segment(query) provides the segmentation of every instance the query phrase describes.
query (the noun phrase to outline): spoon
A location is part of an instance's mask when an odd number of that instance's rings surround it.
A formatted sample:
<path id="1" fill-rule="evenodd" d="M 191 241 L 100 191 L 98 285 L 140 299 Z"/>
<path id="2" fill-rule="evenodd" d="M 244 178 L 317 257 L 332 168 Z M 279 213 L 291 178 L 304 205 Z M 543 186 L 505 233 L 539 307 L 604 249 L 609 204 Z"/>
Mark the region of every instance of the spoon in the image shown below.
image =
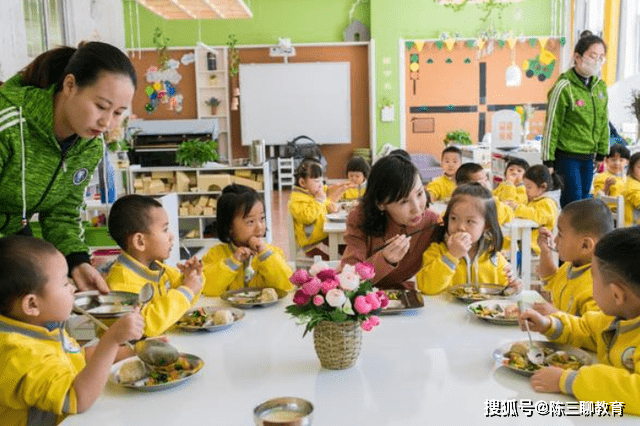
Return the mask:
<path id="1" fill-rule="evenodd" d="M 140 309 L 142 312 L 142 308 L 153 298 L 154 294 L 154 288 L 152 284 L 150 283 L 146 283 L 141 289 L 139 294 L 138 297 L 138 304 L 140 305 Z"/>
<path id="2" fill-rule="evenodd" d="M 523 320 L 525 327 L 529 340 L 529 348 L 527 352 L 527 356 L 530 362 L 537 365 L 542 365 L 545 358 L 542 349 L 535 347 L 534 346 L 531 334 L 527 320 Z M 523 303 L 521 299 L 517 304 L 521 314 L 523 311 Z"/>

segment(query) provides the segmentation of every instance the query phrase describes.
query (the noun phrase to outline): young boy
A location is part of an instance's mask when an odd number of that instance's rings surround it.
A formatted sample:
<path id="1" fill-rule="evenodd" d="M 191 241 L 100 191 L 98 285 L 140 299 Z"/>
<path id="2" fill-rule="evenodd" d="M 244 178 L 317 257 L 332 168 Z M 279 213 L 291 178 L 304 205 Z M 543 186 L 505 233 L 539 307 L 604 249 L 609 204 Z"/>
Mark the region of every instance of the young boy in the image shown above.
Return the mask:
<path id="1" fill-rule="evenodd" d="M 0 366 L 2 378 L 0 382 L 0 418 L 3 425 L 56 425 L 67 415 L 86 411 L 99 396 L 106 383 L 110 367 L 116 359 L 133 355 L 128 349 L 119 347 L 124 343 L 141 337 L 144 325 L 143 318 L 138 311 L 122 317 L 109 328 L 95 347 L 83 349 L 66 333 L 64 326 L 70 315 L 74 300 L 74 287 L 69 280 L 67 264 L 64 256 L 51 244 L 44 240 L 25 236 L 12 236 L 0 239 Z"/>
<path id="2" fill-rule="evenodd" d="M 347 164 L 346 170 L 349 181 L 349 190 L 348 188 L 341 197 L 345 200 L 356 200 L 364 195 L 366 187 L 366 181 L 370 170 L 370 166 L 363 157 L 356 156 L 351 158 Z"/>
<path id="3" fill-rule="evenodd" d="M 559 258 L 564 262 L 559 269 L 553 259 L 549 243 L 553 236 L 547 228 L 540 228 L 537 241 L 540 248 L 540 263 L 538 267 L 538 273 L 545 283 L 544 290 L 550 291 L 551 303 L 533 305 L 535 309 L 544 314 L 548 315 L 560 310 L 579 317 L 590 311 L 600 311 L 593 298 L 592 283 L 592 261 L 593 251 L 597 243 L 602 237 L 613 229 L 613 219 L 610 209 L 599 199 L 584 199 L 569 203 L 562 210 L 557 223 L 558 232 L 554 242 L 557 248 Z"/>
<path id="4" fill-rule="evenodd" d="M 515 157 L 511 157 L 507 163 L 505 171 L 505 180 L 499 184 L 497 188 L 493 192 L 498 199 L 502 201 L 514 201 L 519 204 L 523 204 L 527 202 L 527 197 L 525 188 L 523 182 L 523 178 L 524 174 L 529 167 L 528 161 Z"/>
<path id="5" fill-rule="evenodd" d="M 426 185 L 426 189 L 430 196 L 430 201 L 435 201 L 450 198 L 456 186 L 455 181 L 455 176 L 457 171 L 461 164 L 462 158 L 462 154 L 460 149 L 454 146 L 448 146 L 443 150 L 441 158 L 441 167 L 443 171 L 443 175 L 433 180 Z"/>
<path id="6" fill-rule="evenodd" d="M 160 335 L 176 322 L 185 312 L 193 306 L 203 287 L 202 266 L 198 259 L 193 257 L 183 264 L 178 264 L 178 270 L 161 262 L 170 257 L 174 236 L 168 227 L 168 216 L 161 204 L 151 197 L 134 194 L 121 197 L 114 203 L 110 211 L 108 222 L 109 231 L 112 237 L 124 251 L 109 270 L 106 280 L 111 290 L 138 293 L 146 283 L 151 283 L 155 289 L 152 300 L 143 307 L 142 314 L 145 320 L 145 335 L 151 337 Z"/>
<path id="7" fill-rule="evenodd" d="M 640 344 L 640 263 L 637 258 L 640 248 L 640 228 L 633 227 L 614 230 L 600 239 L 595 248 L 593 262 L 593 297 L 602 312 L 589 311 L 580 318 L 561 311 L 547 317 L 532 309 L 525 310 L 520 317 L 520 321 L 529 321 L 531 330 L 543 333 L 551 340 L 576 346 L 596 352 L 600 363 L 582 367 L 578 370 L 563 369 L 558 367 L 543 367 L 531 377 L 531 387 L 538 392 L 560 392 L 571 395 L 582 401 L 623 402 L 625 414 L 640 415 L 640 353 L 636 349 Z"/>
<path id="8" fill-rule="evenodd" d="M 596 175 L 593 184 L 593 194 L 596 196 L 603 194 L 613 196 L 622 195 L 625 187 L 625 180 L 624 169 L 630 158 L 630 151 L 622 144 L 615 144 L 610 147 L 608 156 L 605 157 L 606 170 Z"/>
<path id="9" fill-rule="evenodd" d="M 479 183 L 487 189 L 491 190 L 491 187 L 486 170 L 479 164 L 470 162 L 461 165 L 458 169 L 455 175 L 456 186 L 475 182 Z M 511 221 L 514 217 L 513 209 L 504 203 L 494 194 L 494 199 L 496 206 L 498 221 L 501 226 L 506 223 Z M 503 247 L 508 247 L 507 245 L 503 245 Z M 509 244 L 506 241 L 505 244 Z"/>

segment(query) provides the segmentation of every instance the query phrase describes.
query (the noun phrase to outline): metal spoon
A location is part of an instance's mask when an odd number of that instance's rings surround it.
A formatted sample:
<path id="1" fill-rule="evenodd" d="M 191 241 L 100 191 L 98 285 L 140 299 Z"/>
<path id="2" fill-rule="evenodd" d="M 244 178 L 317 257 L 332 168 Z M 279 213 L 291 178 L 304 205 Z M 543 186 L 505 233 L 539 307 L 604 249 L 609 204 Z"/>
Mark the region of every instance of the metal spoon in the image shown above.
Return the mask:
<path id="1" fill-rule="evenodd" d="M 107 326 L 101 321 L 94 317 L 94 316 L 84 309 L 76 305 L 74 305 L 73 310 L 81 314 L 86 317 L 97 326 L 102 329 L 102 330 L 107 331 L 109 327 Z M 125 346 L 126 344 L 131 350 L 135 352 L 135 348 L 134 347 L 131 343 L 127 342 L 125 342 Z"/>
<path id="2" fill-rule="evenodd" d="M 175 363 L 179 357 L 179 351 L 173 346 L 167 342 L 156 339 L 146 339 L 136 342 L 135 347 L 136 355 L 146 364 L 153 367 L 163 367 Z"/>
<path id="3" fill-rule="evenodd" d="M 542 349 L 535 347 L 534 346 L 531 334 L 527 320 L 523 320 L 525 327 L 529 340 L 529 348 L 527 352 L 527 356 L 530 362 L 537 365 L 542 365 L 544 361 L 545 357 Z M 521 314 L 523 311 L 523 303 L 521 299 L 517 304 Z"/>
<path id="4" fill-rule="evenodd" d="M 154 294 L 154 288 L 152 284 L 150 283 L 146 283 L 141 289 L 139 294 L 138 297 L 138 303 L 140 306 L 141 311 L 143 307 L 153 298 Z"/>

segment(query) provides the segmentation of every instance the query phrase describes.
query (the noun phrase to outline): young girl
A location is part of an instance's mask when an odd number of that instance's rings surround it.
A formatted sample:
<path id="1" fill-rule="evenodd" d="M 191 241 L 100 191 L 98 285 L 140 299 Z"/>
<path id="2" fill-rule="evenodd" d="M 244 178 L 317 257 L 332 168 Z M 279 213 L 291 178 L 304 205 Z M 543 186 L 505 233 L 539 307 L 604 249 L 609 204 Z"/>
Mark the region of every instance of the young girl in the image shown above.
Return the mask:
<path id="1" fill-rule="evenodd" d="M 630 157 L 630 151 L 622 144 L 615 144 L 610 147 L 609 152 L 604 161 L 606 166 L 606 170 L 596 175 L 593 184 L 593 193 L 595 197 L 602 194 L 613 196 L 622 195 L 625 187 L 626 180 L 624 174 L 624 168 Z"/>
<path id="2" fill-rule="evenodd" d="M 502 235 L 497 218 L 495 202 L 490 191 L 478 183 L 471 183 L 458 187 L 453 193 L 444 216 L 444 223 L 438 231 L 436 239 L 423 254 L 422 268 L 417 275 L 418 289 L 426 294 L 436 294 L 451 286 L 466 283 L 495 283 L 510 287 L 513 293 L 519 292 L 522 285 L 521 281 L 510 277 L 510 267 L 500 252 L 502 245 Z"/>
<path id="3" fill-rule="evenodd" d="M 528 202 L 525 204 L 515 204 L 514 211 L 516 217 L 532 220 L 538 223 L 539 226 L 552 230 L 554 229 L 558 215 L 558 202 L 550 196 L 549 191 L 557 190 L 562 188 L 562 184 L 559 178 L 555 174 L 551 174 L 546 166 L 542 165 L 534 165 L 527 170 L 524 175 L 523 180 L 527 195 Z M 537 243 L 538 231 L 536 228 L 532 233 L 532 251 L 537 255 L 541 252 Z"/>
<path id="4" fill-rule="evenodd" d="M 337 212 L 338 208 L 333 199 L 327 196 L 323 183 L 323 168 L 317 160 L 309 158 L 305 158 L 298 167 L 295 174 L 296 183 L 294 187 L 287 207 L 293 219 L 295 237 L 298 246 L 302 248 L 308 256 L 320 255 L 329 260 L 326 254 L 317 244 L 325 240 L 328 236 L 323 229 L 326 214 Z"/>
<path id="5" fill-rule="evenodd" d="M 347 164 L 346 170 L 350 185 L 349 189 L 347 189 L 343 195 L 343 199 L 348 201 L 351 200 L 355 200 L 362 197 L 365 191 L 367 178 L 370 170 L 370 166 L 363 157 L 356 156 L 351 158 Z"/>
<path id="6" fill-rule="evenodd" d="M 528 161 L 515 157 L 511 157 L 508 162 L 505 171 L 505 178 L 492 193 L 501 201 L 514 201 L 518 203 L 526 203 L 527 201 L 526 191 L 523 182 L 523 178 L 524 174 L 529 167 Z"/>
<path id="7" fill-rule="evenodd" d="M 640 152 L 632 154 L 629 160 L 628 171 L 628 175 L 625 188 L 623 194 L 625 198 L 625 222 L 627 226 L 631 226 L 637 224 L 638 220 L 635 216 L 637 216 L 634 211 L 640 207 Z"/>
<path id="8" fill-rule="evenodd" d="M 224 291 L 246 287 L 273 287 L 287 291 L 292 288 L 289 279 L 292 272 L 285 260 L 281 249 L 267 244 L 263 238 L 266 230 L 264 204 L 260 196 L 254 189 L 241 185 L 233 184 L 224 188 L 217 204 L 217 236 L 223 243 L 211 248 L 203 258 L 203 272 L 206 278 L 203 293 L 208 296 L 220 296 Z"/>

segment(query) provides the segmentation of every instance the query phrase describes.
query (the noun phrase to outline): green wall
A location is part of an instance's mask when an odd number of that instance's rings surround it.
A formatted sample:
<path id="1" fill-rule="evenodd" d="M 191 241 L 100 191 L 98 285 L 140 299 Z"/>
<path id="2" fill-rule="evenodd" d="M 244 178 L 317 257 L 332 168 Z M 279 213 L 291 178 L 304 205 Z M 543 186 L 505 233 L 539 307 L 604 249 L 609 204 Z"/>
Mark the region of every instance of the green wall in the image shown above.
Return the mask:
<path id="1" fill-rule="evenodd" d="M 251 0 L 250 4 L 254 17 L 248 20 L 168 21 L 139 6 L 141 47 L 153 47 L 152 36 L 155 28 L 160 27 L 169 39 L 171 46 L 193 46 L 200 40 L 209 45 L 221 45 L 227 42 L 229 34 L 235 33 L 239 45 L 258 44 L 275 44 L 278 37 L 289 37 L 293 43 L 334 42 L 342 41 L 342 33 L 348 24 L 348 12 L 355 0 Z M 486 25 L 481 22 L 482 13 L 477 6 L 467 4 L 459 13 L 437 4 L 432 0 L 370 0 L 357 7 L 354 17 L 368 26 L 375 41 L 376 97 L 378 101 L 384 98 L 391 100 L 395 106 L 396 118 L 392 123 L 381 122 L 379 108 L 376 108 L 378 149 L 386 143 L 400 147 L 400 116 L 403 112 L 399 104 L 398 46 L 399 38 L 414 39 L 427 39 L 438 38 L 442 32 L 457 33 L 462 37 L 475 37 Z M 517 35 L 536 36 L 551 34 L 551 0 L 524 0 L 504 8 L 500 20 L 495 12 L 489 22 L 500 32 L 514 30 Z M 125 16 L 125 39 L 130 45 L 129 3 L 134 0 L 123 0 Z"/>

